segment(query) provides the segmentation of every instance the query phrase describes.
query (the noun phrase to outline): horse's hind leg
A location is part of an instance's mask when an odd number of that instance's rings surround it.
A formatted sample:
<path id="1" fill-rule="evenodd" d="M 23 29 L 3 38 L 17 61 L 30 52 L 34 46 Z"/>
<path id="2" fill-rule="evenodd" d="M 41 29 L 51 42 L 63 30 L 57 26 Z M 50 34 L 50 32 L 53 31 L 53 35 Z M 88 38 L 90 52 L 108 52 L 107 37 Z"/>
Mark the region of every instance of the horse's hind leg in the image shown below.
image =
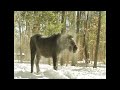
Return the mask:
<path id="1" fill-rule="evenodd" d="M 41 54 L 37 53 L 36 58 L 36 68 L 37 74 L 40 70 L 39 67 L 40 55 Z"/>
<path id="2" fill-rule="evenodd" d="M 31 74 L 33 72 L 34 60 L 36 52 L 37 51 L 33 50 L 31 52 Z"/>
<path id="3" fill-rule="evenodd" d="M 30 44 L 31 56 L 31 74 L 33 72 L 34 60 L 36 52 L 36 47 L 34 41 L 33 37 L 32 39 L 31 37 Z"/>

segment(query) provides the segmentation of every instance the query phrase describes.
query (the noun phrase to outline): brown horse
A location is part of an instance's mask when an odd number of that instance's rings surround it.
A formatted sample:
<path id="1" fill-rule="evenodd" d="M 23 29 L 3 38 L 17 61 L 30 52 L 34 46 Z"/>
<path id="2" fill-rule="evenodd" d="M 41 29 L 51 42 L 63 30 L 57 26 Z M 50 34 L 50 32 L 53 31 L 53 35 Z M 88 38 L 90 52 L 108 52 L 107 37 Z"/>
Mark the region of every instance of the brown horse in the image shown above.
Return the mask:
<path id="1" fill-rule="evenodd" d="M 43 56 L 47 58 L 52 57 L 53 59 L 53 66 L 56 71 L 57 69 L 57 57 L 60 52 L 65 49 L 69 49 L 69 51 L 73 51 L 71 52 L 75 53 L 77 49 L 77 47 L 73 39 L 71 38 L 74 38 L 70 35 L 67 35 L 55 34 L 49 37 L 45 37 L 47 38 L 41 36 L 40 34 L 35 34 L 37 35 L 33 35 L 30 40 L 30 44 L 31 56 L 31 73 L 33 72 L 34 60 L 36 54 L 36 56 L 37 62 L 36 60 L 37 73 L 40 71 L 39 66 L 40 55 L 41 56 Z"/>

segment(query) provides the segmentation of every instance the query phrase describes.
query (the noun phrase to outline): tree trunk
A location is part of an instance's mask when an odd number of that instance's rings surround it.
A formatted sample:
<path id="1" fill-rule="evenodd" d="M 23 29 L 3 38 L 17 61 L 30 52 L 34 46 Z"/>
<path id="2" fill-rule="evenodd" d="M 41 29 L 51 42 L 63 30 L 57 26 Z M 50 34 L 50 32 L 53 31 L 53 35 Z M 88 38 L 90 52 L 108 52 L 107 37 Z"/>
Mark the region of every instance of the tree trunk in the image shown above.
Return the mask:
<path id="1" fill-rule="evenodd" d="M 28 37 L 26 37 L 26 48 L 29 46 L 30 39 L 31 33 L 30 29 L 31 31 L 30 26 L 30 25 L 29 21 L 26 21 L 26 33 Z M 26 58 L 28 60 L 30 60 L 30 49 L 26 49 Z M 28 54 L 28 52 L 29 52 L 29 53 Z"/>
<path id="2" fill-rule="evenodd" d="M 20 39 L 20 61 L 22 64 L 22 55 L 21 42 L 21 22 L 19 20 L 18 24 L 19 22 L 19 27 Z"/>
<path id="3" fill-rule="evenodd" d="M 66 20 L 65 15 L 65 11 L 62 11 L 62 18 L 61 23 L 63 24 L 61 32 L 63 35 L 66 31 L 65 27 L 66 29 L 66 25 L 65 20 L 66 22 L 65 18 Z M 63 51 L 62 56 L 60 60 L 60 64 L 61 66 L 64 65 L 64 61 L 65 51 L 64 53 Z"/>
<path id="4" fill-rule="evenodd" d="M 99 43 L 100 35 L 101 23 L 101 11 L 99 11 L 99 17 L 98 26 L 98 30 L 96 42 L 96 48 L 95 53 L 94 64 L 93 68 L 97 68 L 97 60 L 98 56 L 97 58 L 98 54 Z"/>
<path id="5" fill-rule="evenodd" d="M 77 28 L 76 33 L 77 37 L 76 35 L 76 42 L 78 46 L 79 40 L 79 34 L 80 22 L 80 18 L 79 11 L 77 11 L 77 20 L 76 24 Z"/>
<path id="6" fill-rule="evenodd" d="M 92 44 L 92 51 L 91 53 L 92 55 L 91 59 L 93 62 L 94 58 L 94 41 Z"/>
<path id="7" fill-rule="evenodd" d="M 38 11 L 34 11 L 34 17 L 35 15 L 34 20 L 33 24 L 34 22 L 33 27 L 33 31 L 32 29 L 33 34 L 38 34 L 40 29 L 40 24 Z"/>
<path id="8" fill-rule="evenodd" d="M 77 12 L 76 25 L 77 29 L 76 30 L 76 43 L 78 47 L 79 45 L 78 46 L 79 43 L 79 36 L 80 38 L 79 34 L 80 22 L 80 12 L 78 10 Z M 77 61 L 74 55 L 73 54 L 72 59 L 71 65 L 74 66 L 77 64 Z"/>
<path id="9" fill-rule="evenodd" d="M 84 23 L 85 24 L 84 27 L 84 39 L 83 37 L 84 41 L 84 49 L 85 61 L 87 67 L 88 61 L 88 57 L 89 59 L 88 55 L 89 57 L 88 52 L 88 29 L 87 31 L 88 27 L 88 23 L 87 25 L 88 21 L 88 17 L 89 13 L 87 11 L 86 18 L 86 19 Z"/>
<path id="10" fill-rule="evenodd" d="M 79 11 L 77 11 L 77 28 L 76 33 L 79 33 L 79 29 L 80 23 L 80 18 Z"/>
<path id="11" fill-rule="evenodd" d="M 61 22 L 63 25 L 61 32 L 61 33 L 65 33 L 66 30 L 65 29 L 66 24 L 65 21 L 65 11 L 62 11 L 62 18 Z"/>

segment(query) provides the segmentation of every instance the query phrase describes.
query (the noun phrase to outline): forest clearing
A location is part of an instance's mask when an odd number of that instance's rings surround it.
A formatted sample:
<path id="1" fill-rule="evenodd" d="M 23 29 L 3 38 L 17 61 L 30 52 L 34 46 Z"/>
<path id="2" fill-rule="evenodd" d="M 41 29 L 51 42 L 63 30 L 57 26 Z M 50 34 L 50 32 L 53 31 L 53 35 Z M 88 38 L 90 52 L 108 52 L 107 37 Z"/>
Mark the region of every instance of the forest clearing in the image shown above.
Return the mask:
<path id="1" fill-rule="evenodd" d="M 106 79 L 106 11 L 14 11 L 14 79 Z"/>

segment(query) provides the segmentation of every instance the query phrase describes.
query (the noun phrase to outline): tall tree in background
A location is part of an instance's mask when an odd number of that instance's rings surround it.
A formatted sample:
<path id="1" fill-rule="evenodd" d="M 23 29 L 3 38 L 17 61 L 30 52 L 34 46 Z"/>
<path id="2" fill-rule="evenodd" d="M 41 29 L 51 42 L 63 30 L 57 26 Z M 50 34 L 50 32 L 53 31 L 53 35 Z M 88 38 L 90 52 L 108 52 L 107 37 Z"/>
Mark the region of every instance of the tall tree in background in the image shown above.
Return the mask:
<path id="1" fill-rule="evenodd" d="M 21 20 L 21 12 L 19 12 L 19 22 L 18 20 L 19 29 L 20 41 L 20 48 L 19 46 L 20 52 L 20 61 L 22 64 L 22 47 L 21 49 L 22 44 L 21 39 L 22 41 L 21 35 L 22 37 L 21 32 L 21 28 L 22 30 L 21 23 L 22 23 Z"/>
<path id="2" fill-rule="evenodd" d="M 79 35 L 80 23 L 80 11 L 77 11 L 77 16 L 76 25 L 77 29 L 76 30 L 76 36 L 77 34 L 76 38 L 76 42 L 78 46 L 79 40 Z"/>
<path id="3" fill-rule="evenodd" d="M 66 27 L 65 22 L 65 11 L 62 11 L 62 18 L 61 22 L 63 25 L 61 32 L 61 33 L 65 33 L 65 25 Z"/>
<path id="4" fill-rule="evenodd" d="M 39 33 L 40 27 L 40 22 L 39 15 L 39 11 L 34 11 L 33 14 L 35 17 L 33 17 L 34 21 L 32 32 L 34 34 L 35 34 Z"/>
<path id="5" fill-rule="evenodd" d="M 62 28 L 61 33 L 64 34 L 66 30 L 66 28 L 65 30 L 66 26 L 65 19 L 66 21 L 65 15 L 65 11 L 62 11 L 62 18 L 61 22 L 62 24 Z M 60 60 L 60 65 L 62 66 L 64 63 L 64 51 L 63 54 Z"/>
<path id="6" fill-rule="evenodd" d="M 88 55 L 89 57 L 88 52 L 88 18 L 89 12 L 87 10 L 85 13 L 84 11 L 85 18 L 84 22 L 84 26 L 83 39 L 83 46 L 84 50 L 85 62 L 87 66 L 88 63 Z"/>
<path id="7" fill-rule="evenodd" d="M 77 26 L 76 31 L 76 43 L 78 46 L 79 40 L 79 34 L 80 22 L 80 11 L 77 11 L 77 15 L 76 18 L 77 16 L 76 21 L 76 28 Z M 74 66 L 75 66 L 77 62 L 76 57 L 75 59 L 74 54 L 72 60 L 71 65 Z"/>
<path id="8" fill-rule="evenodd" d="M 101 23 L 101 11 L 99 11 L 98 26 L 98 30 L 96 42 L 96 48 L 95 53 L 94 64 L 93 68 L 97 68 L 97 60 L 98 56 L 97 58 L 98 54 L 99 43 L 100 35 Z"/>
<path id="9" fill-rule="evenodd" d="M 79 33 L 80 21 L 80 11 L 77 11 L 77 20 L 76 25 L 77 23 L 77 28 L 76 33 Z"/>

